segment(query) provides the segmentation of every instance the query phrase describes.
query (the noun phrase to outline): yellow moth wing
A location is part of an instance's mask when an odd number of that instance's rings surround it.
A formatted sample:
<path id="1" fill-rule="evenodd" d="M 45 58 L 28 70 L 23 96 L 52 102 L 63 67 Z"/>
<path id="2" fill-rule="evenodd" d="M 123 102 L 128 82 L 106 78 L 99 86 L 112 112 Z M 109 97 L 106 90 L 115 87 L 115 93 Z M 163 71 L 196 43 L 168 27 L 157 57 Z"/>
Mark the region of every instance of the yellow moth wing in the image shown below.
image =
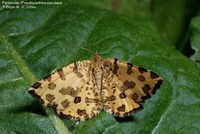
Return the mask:
<path id="1" fill-rule="evenodd" d="M 103 80 L 104 89 L 102 90 L 102 94 L 105 102 L 104 107 L 105 111 L 112 113 L 116 116 L 118 116 L 122 117 L 128 115 L 133 111 L 137 109 L 142 107 L 144 100 L 152 96 L 162 83 L 162 78 L 160 77 L 156 74 L 150 71 L 140 67 L 131 64 L 117 59 L 109 58 L 104 60 L 104 68 L 105 76 Z"/>

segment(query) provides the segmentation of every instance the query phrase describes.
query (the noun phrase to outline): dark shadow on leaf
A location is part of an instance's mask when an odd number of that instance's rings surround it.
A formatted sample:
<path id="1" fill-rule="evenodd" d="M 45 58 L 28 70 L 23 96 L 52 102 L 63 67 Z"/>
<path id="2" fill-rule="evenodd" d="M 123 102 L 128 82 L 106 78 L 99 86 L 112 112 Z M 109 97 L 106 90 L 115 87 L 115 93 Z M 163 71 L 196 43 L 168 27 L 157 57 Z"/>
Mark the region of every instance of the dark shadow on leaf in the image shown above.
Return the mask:
<path id="1" fill-rule="evenodd" d="M 28 112 L 33 113 L 40 115 L 45 116 L 46 116 L 46 114 L 42 107 L 42 106 L 38 101 L 34 101 L 29 105 L 28 105 L 21 107 L 17 107 L 17 108 L 10 110 L 15 113 L 20 113 L 27 112 L 30 113 Z"/>
<path id="2" fill-rule="evenodd" d="M 115 117 L 116 121 L 120 123 L 121 122 L 131 122 L 135 120 L 136 119 L 132 116 L 127 116 L 122 118 L 120 117 Z"/>

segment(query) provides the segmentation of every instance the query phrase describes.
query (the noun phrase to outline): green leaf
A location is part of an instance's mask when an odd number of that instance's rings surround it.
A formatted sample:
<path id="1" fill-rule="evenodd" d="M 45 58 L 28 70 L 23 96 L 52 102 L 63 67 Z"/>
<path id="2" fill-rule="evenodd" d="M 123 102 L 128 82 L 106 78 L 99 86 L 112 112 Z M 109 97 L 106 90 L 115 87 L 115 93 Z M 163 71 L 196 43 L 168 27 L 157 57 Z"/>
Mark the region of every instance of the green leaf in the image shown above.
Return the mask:
<path id="1" fill-rule="evenodd" d="M 37 101 L 28 94 L 27 90 L 33 83 L 51 73 L 55 70 L 63 67 L 75 61 L 83 60 L 92 58 L 94 54 L 82 48 L 88 49 L 94 52 L 100 52 L 103 58 L 112 57 L 120 59 L 151 70 L 162 76 L 165 81 L 154 97 L 145 102 L 144 109 L 130 117 L 118 119 L 103 111 L 90 120 L 78 124 L 71 132 L 75 134 L 79 133 L 83 134 L 94 133 L 155 133 L 196 133 L 200 131 L 200 122 L 199 118 L 200 100 L 200 72 L 196 69 L 195 64 L 175 50 L 171 47 L 167 46 L 160 40 L 160 36 L 155 27 L 150 22 L 146 21 L 136 20 L 130 21 L 128 17 L 93 8 L 81 7 L 73 5 L 68 5 L 64 4 L 61 6 L 39 6 L 35 9 L 1 10 L 0 17 L 0 108 L 0 129 L 2 133 L 68 133 L 67 129 L 73 127 L 74 123 L 68 119 L 59 117 L 50 110 L 41 106 Z"/>
<path id="2" fill-rule="evenodd" d="M 86 0 L 88 1 L 80 0 L 74 0 L 72 1 L 68 0 L 69 3 L 73 3 L 85 6 L 91 6 L 111 11 L 125 15 L 126 15 L 131 19 L 150 20 L 154 23 L 155 23 L 159 30 L 160 34 L 162 38 L 166 44 L 171 45 L 176 45 L 176 46 L 181 52 L 185 44 L 178 43 L 183 41 L 180 40 L 182 36 L 185 36 L 184 33 L 187 22 L 188 23 L 189 19 L 195 12 L 199 3 L 196 2 L 196 0 L 175 0 L 177 1 L 171 0 L 152 0 L 154 1 L 146 0 L 100 0 L 102 1 L 96 0 Z"/>
<path id="3" fill-rule="evenodd" d="M 80 0 L 74 0 L 72 1 L 68 0 L 69 3 L 77 4 L 79 5 L 86 6 L 90 6 L 98 8 L 105 9 L 110 11 L 115 12 L 126 15 L 130 17 L 129 20 L 130 18 L 137 19 L 142 19 L 140 20 L 148 19 L 150 16 L 149 7 L 150 9 L 150 1 L 148 0 L 114 0 L 100 0 L 102 1 L 96 0 L 86 0 L 88 1 Z"/>
<path id="4" fill-rule="evenodd" d="M 195 61 L 197 64 L 198 68 L 200 68 L 200 18 L 199 16 L 194 18 L 193 18 L 191 22 L 191 26 L 190 29 L 192 34 L 191 39 L 191 46 L 195 52 L 191 57 L 191 59 Z"/>

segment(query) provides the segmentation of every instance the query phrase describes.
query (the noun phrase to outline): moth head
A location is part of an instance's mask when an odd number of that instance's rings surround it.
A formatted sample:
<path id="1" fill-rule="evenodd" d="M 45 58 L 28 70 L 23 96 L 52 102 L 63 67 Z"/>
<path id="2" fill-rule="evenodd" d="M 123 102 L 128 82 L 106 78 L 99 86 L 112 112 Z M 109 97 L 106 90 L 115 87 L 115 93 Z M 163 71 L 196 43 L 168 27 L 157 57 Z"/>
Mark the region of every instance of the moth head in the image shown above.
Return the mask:
<path id="1" fill-rule="evenodd" d="M 101 58 L 100 54 L 96 52 L 94 55 L 93 59 L 95 60 L 93 61 L 99 61 Z"/>

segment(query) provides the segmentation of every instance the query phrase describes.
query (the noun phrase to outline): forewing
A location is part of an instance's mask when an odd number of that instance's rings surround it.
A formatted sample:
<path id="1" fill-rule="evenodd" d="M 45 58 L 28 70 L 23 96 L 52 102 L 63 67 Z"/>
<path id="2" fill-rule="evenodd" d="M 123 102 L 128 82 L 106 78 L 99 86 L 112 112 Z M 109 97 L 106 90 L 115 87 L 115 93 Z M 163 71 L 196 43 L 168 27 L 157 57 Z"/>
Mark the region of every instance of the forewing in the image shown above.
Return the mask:
<path id="1" fill-rule="evenodd" d="M 159 88 L 162 83 L 162 78 L 160 77 L 156 74 L 150 71 L 145 69 L 120 60 L 109 58 L 111 59 L 105 59 L 104 64 L 104 76 L 105 76 L 103 80 L 102 98 L 105 98 L 103 102 L 104 104 L 104 110 L 113 114 L 116 116 L 120 116 L 121 117 L 129 115 L 133 111 L 138 109 L 141 108 L 145 100 L 155 94 L 155 91 Z"/>
<path id="2" fill-rule="evenodd" d="M 88 74 L 89 71 L 90 61 L 85 60 L 87 61 L 81 61 L 73 63 L 65 67 L 35 83 L 29 90 L 29 93 L 33 96 L 40 100 L 46 106 L 54 108 L 57 112 L 58 114 L 66 116 L 74 120 L 80 120 L 82 121 L 90 118 L 99 112 L 102 106 L 99 100 L 99 94 L 96 92 L 94 82 L 93 84 L 92 77 Z"/>

